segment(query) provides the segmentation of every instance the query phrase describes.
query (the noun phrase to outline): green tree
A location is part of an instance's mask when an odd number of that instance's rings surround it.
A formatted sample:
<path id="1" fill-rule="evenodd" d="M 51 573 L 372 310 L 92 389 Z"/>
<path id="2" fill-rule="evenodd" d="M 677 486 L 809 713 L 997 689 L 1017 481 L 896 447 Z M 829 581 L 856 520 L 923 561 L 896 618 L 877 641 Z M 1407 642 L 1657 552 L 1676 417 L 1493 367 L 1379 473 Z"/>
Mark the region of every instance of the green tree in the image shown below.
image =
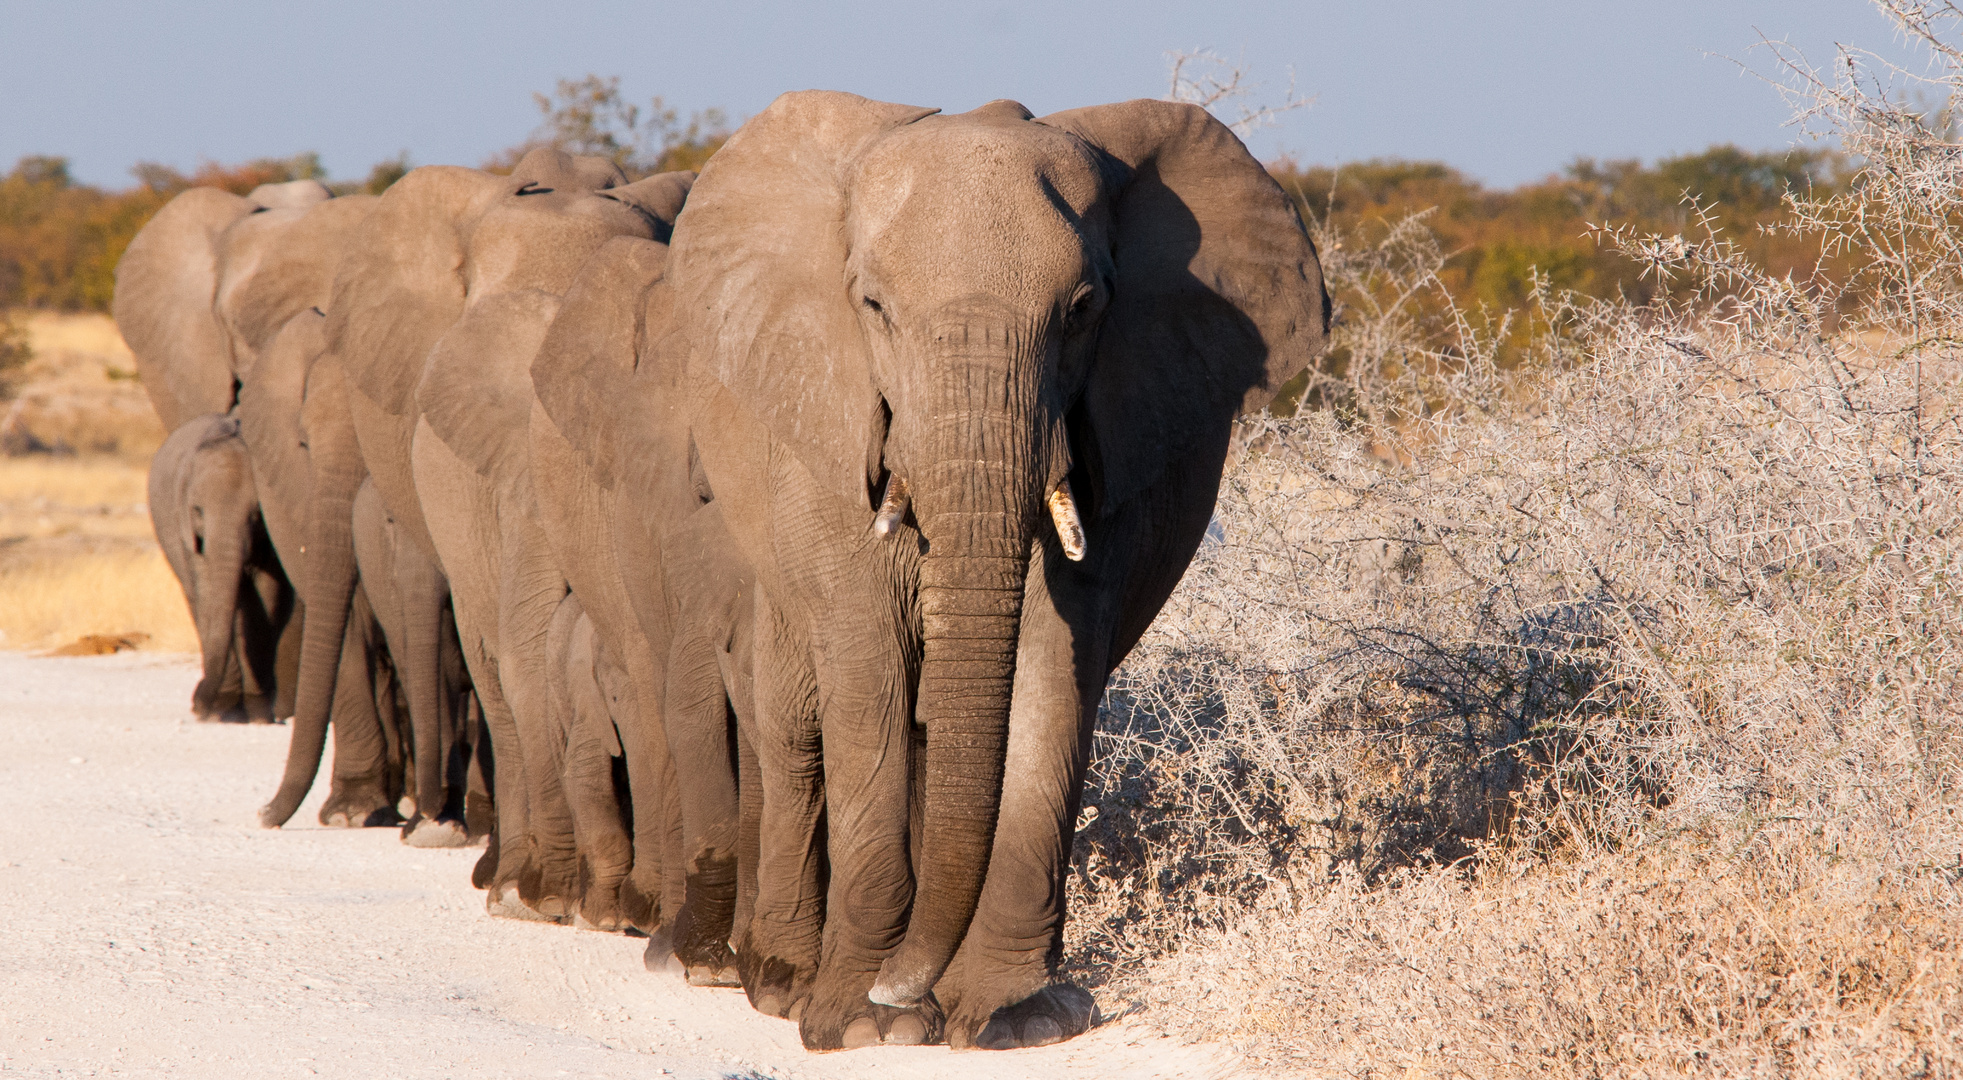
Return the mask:
<path id="1" fill-rule="evenodd" d="M 527 141 L 497 154 L 485 167 L 505 173 L 528 151 L 538 146 L 555 146 L 570 153 L 608 157 L 633 179 L 676 169 L 698 169 L 730 135 L 726 113 L 715 108 L 694 112 L 684 124 L 678 112 L 657 95 L 646 108 L 626 100 L 619 90 L 620 77 L 589 74 L 579 79 L 559 79 L 552 95 L 533 94 L 542 120 Z"/>

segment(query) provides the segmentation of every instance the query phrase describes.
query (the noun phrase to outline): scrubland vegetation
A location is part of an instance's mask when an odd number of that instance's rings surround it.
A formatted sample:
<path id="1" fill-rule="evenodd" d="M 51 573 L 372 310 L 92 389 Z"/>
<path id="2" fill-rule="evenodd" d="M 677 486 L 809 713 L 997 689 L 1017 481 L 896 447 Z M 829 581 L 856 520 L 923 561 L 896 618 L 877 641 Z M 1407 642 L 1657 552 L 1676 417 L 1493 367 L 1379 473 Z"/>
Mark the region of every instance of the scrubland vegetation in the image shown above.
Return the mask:
<path id="1" fill-rule="evenodd" d="M 1843 63 L 1821 82 L 1794 70 L 1809 124 L 1839 134 L 1851 158 L 1845 180 L 1790 192 L 1781 213 L 1746 215 L 1776 230 L 1730 238 L 1738 216 L 1684 205 L 1681 228 L 1598 233 L 1638 285 L 1615 299 L 1562 290 L 1559 274 L 1540 275 L 1510 314 L 1464 304 L 1479 275 L 1448 258 L 1448 214 L 1416 212 L 1360 228 L 1323 216 L 1320 248 L 1340 307 L 1335 351 L 1295 417 L 1250 422 L 1219 499 L 1219 531 L 1117 679 L 1102 713 L 1072 878 L 1071 960 L 1106 1002 L 1191 1038 L 1227 1038 L 1278 1074 L 1381 1076 L 1953 1076 L 1963 1072 L 1963 346 L 1963 160 L 1945 115 Z M 1954 6 L 1892 8 L 1943 64 L 1944 75 L 1916 88 L 1950 101 L 1963 85 Z"/>

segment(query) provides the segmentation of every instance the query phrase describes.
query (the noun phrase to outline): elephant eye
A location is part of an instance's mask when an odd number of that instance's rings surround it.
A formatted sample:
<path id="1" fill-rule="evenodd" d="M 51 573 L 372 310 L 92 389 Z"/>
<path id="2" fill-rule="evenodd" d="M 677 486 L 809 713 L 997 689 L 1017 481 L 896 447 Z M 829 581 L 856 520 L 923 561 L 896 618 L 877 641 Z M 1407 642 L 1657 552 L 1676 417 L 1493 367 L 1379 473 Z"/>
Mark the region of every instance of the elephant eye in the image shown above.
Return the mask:
<path id="1" fill-rule="evenodd" d="M 877 315 L 884 316 L 884 310 L 882 305 L 870 296 L 869 295 L 861 297 L 861 303 L 871 312 Z"/>
<path id="2" fill-rule="evenodd" d="M 1080 329 L 1086 318 L 1090 313 L 1096 298 L 1096 290 L 1090 283 L 1084 283 L 1079 286 L 1066 308 L 1065 319 L 1070 329 Z"/>

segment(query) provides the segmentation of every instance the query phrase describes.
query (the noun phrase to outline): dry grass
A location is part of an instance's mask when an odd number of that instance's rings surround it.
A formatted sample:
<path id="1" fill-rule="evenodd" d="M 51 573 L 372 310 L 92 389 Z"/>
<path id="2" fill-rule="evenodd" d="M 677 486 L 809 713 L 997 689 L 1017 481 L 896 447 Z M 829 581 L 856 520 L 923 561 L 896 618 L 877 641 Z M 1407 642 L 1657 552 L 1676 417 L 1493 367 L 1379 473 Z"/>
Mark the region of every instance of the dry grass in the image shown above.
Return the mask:
<path id="1" fill-rule="evenodd" d="M 9 558 L 0 562 L 0 647 L 19 649 L 54 648 L 93 634 L 123 637 L 148 634 L 145 649 L 196 652 L 197 640 L 181 590 L 162 555 L 152 544 L 149 550 L 86 550 L 38 558 Z"/>
<path id="2" fill-rule="evenodd" d="M 136 378 L 134 360 L 111 319 L 102 314 L 26 311 L 12 313 L 12 322 L 25 328 L 33 357 L 20 377 L 23 386 L 0 416 L 0 452 L 11 454 L 42 452 L 115 455 L 146 461 L 166 436 Z"/>
<path id="3" fill-rule="evenodd" d="M 1071 881 L 1070 965 L 1105 998 L 1179 1034 L 1230 1039 L 1279 1074 L 1350 1076 L 1963 1076 L 1963 507 L 1963 152 L 1880 95 L 1846 80 L 1809 89 L 1871 168 L 1852 203 L 1795 207 L 1829 242 L 1877 247 L 1857 316 L 1831 337 L 1821 327 L 1837 298 L 1816 283 L 1767 279 L 1718 237 L 1606 237 L 1652 268 L 1701 287 L 1704 304 L 1637 308 L 1547 296 L 1533 313 L 1539 350 L 1530 370 L 1501 372 L 1483 319 L 1463 319 L 1452 351 L 1425 353 L 1395 298 L 1435 286 L 1438 252 L 1415 221 L 1372 248 L 1324 243 L 1331 282 L 1353 300 L 1338 331 L 1350 368 L 1313 394 L 1335 408 L 1252 424 L 1220 495 L 1220 539 L 1204 547 L 1154 629 L 1116 678 L 1103 713 Z M 1963 54 L 1935 46 L 1963 91 Z"/>
<path id="4" fill-rule="evenodd" d="M 164 435 L 134 374 L 134 362 L 111 320 L 102 315 L 30 311 L 13 313 L 12 322 L 25 328 L 34 355 L 0 423 L 0 527 L 0 648 L 37 649 L 72 646 L 86 638 L 138 641 L 151 650 L 196 651 L 197 641 L 180 588 L 156 546 L 145 500 L 148 459 Z"/>

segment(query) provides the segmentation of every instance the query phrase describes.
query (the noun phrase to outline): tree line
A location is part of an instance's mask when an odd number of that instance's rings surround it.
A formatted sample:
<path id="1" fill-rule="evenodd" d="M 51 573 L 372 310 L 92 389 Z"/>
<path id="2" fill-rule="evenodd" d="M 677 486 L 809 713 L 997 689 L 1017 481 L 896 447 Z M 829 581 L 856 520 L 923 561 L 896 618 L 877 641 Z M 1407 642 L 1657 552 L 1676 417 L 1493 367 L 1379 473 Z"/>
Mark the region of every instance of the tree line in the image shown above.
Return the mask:
<path id="1" fill-rule="evenodd" d="M 1844 268 L 1821 266 L 1819 244 L 1792 230 L 1788 193 L 1827 195 L 1844 185 L 1851 169 L 1841 156 L 1824 150 L 1752 152 L 1727 145 L 1655 162 L 1578 160 L 1558 175 L 1509 189 L 1491 188 L 1442 162 L 1380 159 L 1337 166 L 1305 165 L 1284 158 L 1268 167 L 1329 245 L 1370 248 L 1399 228 L 1419 224 L 1437 249 L 1436 287 L 1406 302 L 1416 320 L 1442 333 L 1461 315 L 1516 337 L 1530 332 L 1526 322 L 1504 318 L 1526 307 L 1536 282 L 1590 296 L 1648 301 L 1670 287 L 1597 240 L 1596 225 L 1627 225 L 1665 234 L 1719 227 L 1772 275 L 1842 277 Z M 130 239 L 163 204 L 188 187 L 210 185 L 242 194 L 263 183 L 320 178 L 339 193 L 380 193 L 411 167 L 406 154 L 378 163 L 362 179 L 331 181 L 314 153 L 225 165 L 209 162 L 189 174 L 151 162 L 134 167 L 135 185 L 115 191 L 76 182 L 60 156 L 24 156 L 0 181 L 0 307 L 106 312 L 113 292 L 115 267 Z M 708 109 L 684 120 L 658 97 L 646 106 L 628 102 L 620 92 L 618 78 L 561 79 L 552 94 L 533 95 L 542 121 L 526 140 L 481 163 L 493 171 L 506 171 L 529 149 L 544 144 L 611 158 L 632 178 L 678 168 L 700 168 L 731 133 L 724 113 Z"/>

